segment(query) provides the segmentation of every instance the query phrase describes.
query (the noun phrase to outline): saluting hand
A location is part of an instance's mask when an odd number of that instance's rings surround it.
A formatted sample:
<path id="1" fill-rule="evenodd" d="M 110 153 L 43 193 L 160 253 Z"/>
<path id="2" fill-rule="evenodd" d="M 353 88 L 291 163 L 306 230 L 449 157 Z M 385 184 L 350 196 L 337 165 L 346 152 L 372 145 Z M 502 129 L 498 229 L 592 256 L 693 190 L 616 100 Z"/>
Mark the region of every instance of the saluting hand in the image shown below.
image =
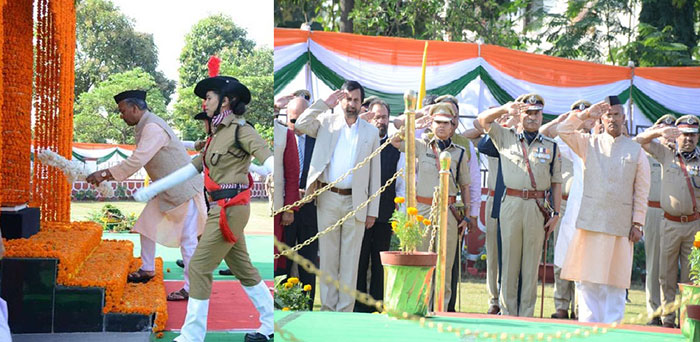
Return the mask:
<path id="1" fill-rule="evenodd" d="M 375 117 L 376 113 L 372 111 L 368 111 L 359 115 L 359 118 L 364 120 L 368 122 L 372 122 L 370 121 Z"/>
<path id="2" fill-rule="evenodd" d="M 327 105 L 329 108 L 333 108 L 337 106 L 340 101 L 344 98 L 345 98 L 346 94 L 344 90 L 336 90 L 328 96 L 328 98 L 324 101 Z"/>
<path id="3" fill-rule="evenodd" d="M 668 140 L 676 140 L 681 134 L 680 130 L 677 127 L 673 126 L 670 126 L 666 127 L 660 128 L 660 131 L 663 137 Z"/>
<path id="4" fill-rule="evenodd" d="M 588 118 L 594 119 L 596 120 L 603 116 L 602 115 L 610 110 L 610 105 L 606 102 L 600 102 L 593 105 L 584 111 L 579 114 L 579 118 L 584 120 Z"/>
<path id="5" fill-rule="evenodd" d="M 416 129 L 424 129 L 430 127 L 432 124 L 432 117 L 427 115 L 421 117 L 416 120 Z"/>
<path id="6" fill-rule="evenodd" d="M 527 104 L 520 102 L 516 102 L 510 101 L 503 105 L 502 108 L 506 110 L 508 115 L 515 116 L 519 116 L 521 112 L 525 110 Z"/>

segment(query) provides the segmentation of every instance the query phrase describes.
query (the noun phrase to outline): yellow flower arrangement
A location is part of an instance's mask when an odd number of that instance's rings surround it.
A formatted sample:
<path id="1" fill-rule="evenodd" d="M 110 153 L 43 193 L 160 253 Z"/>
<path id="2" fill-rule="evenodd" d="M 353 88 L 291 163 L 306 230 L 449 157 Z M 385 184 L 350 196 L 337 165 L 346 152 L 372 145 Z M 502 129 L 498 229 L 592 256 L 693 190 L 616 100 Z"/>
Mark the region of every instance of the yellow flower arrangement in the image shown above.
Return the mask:
<path id="1" fill-rule="evenodd" d="M 421 215 L 418 215 L 418 209 L 414 207 L 408 207 L 405 212 L 399 210 L 395 210 L 391 218 L 391 222 L 392 230 L 399 240 L 399 249 L 404 252 L 412 252 L 416 251 L 418 246 L 422 243 L 422 239 L 424 234 L 425 228 L 430 225 L 430 221 Z M 394 200 L 395 203 L 402 203 L 406 200 L 402 197 L 396 197 Z"/>
<path id="2" fill-rule="evenodd" d="M 312 290 L 312 286 L 310 284 L 305 284 L 307 285 L 304 285 L 303 289 L 306 293 L 307 292 Z"/>
<path id="3" fill-rule="evenodd" d="M 304 285 L 295 277 L 286 278 L 284 274 L 275 278 L 274 290 L 275 288 L 274 300 L 275 308 L 285 311 L 290 311 L 310 310 L 309 303 L 311 296 L 312 285 L 308 284 Z"/>

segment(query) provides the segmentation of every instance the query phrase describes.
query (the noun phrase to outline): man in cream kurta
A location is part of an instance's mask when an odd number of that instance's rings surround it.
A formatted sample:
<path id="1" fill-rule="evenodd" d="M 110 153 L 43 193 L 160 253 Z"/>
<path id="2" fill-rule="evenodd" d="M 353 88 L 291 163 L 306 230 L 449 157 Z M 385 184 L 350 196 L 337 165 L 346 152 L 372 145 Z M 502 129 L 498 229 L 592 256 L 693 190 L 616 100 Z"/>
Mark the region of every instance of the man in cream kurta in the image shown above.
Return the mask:
<path id="1" fill-rule="evenodd" d="M 170 247 L 180 247 L 185 265 L 184 274 L 185 284 L 183 289 L 170 294 L 169 299 L 186 299 L 189 295 L 189 261 L 197 245 L 197 236 L 202 233 L 206 219 L 206 209 L 202 190 L 203 186 L 202 176 L 197 176 L 157 196 L 148 202 L 131 230 L 141 234 L 141 251 L 142 265 L 140 270 L 129 275 L 129 281 L 146 282 L 155 275 L 155 242 Z M 153 180 L 157 180 L 189 163 L 191 159 L 170 127 L 160 118 L 147 110 L 144 91 L 126 91 L 115 96 L 123 120 L 130 126 L 135 126 L 136 149 L 128 159 L 117 165 L 105 170 L 99 170 L 89 176 L 87 181 L 97 185 L 104 180 L 123 181 L 143 167 Z"/>
<path id="2" fill-rule="evenodd" d="M 619 99 L 615 96 L 610 96 L 603 102 L 597 104 L 588 109 L 569 116 L 558 128 L 559 137 L 584 161 L 584 184 L 582 201 L 576 225 L 577 229 L 570 245 L 562 269 L 561 278 L 576 281 L 576 290 L 579 295 L 579 321 L 609 323 L 619 321 L 623 318 L 625 305 L 625 289 L 629 288 L 633 253 L 633 244 L 641 239 L 642 233 L 641 228 L 645 219 L 649 186 L 649 164 L 641 146 L 623 134 L 625 117 Z M 575 130 L 583 120 L 600 117 L 605 129 L 604 134 L 590 135 Z"/>

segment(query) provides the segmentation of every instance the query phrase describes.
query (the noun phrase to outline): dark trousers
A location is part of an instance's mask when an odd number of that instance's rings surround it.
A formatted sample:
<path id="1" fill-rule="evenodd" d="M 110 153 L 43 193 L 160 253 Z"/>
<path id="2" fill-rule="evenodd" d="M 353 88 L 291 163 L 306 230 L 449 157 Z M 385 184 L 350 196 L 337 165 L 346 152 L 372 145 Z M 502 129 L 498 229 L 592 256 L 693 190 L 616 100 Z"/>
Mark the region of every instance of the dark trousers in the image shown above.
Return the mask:
<path id="1" fill-rule="evenodd" d="M 291 247 L 304 242 L 318 233 L 316 206 L 312 203 L 308 203 L 301 207 L 299 211 L 295 212 L 293 223 L 283 229 L 285 243 Z M 312 273 L 308 272 L 300 265 L 298 265 L 299 279 L 302 284 L 311 284 L 312 288 L 310 293 L 309 310 L 313 309 L 316 287 L 316 276 Z M 317 268 L 319 267 L 318 254 L 318 239 L 311 244 L 300 249 L 297 254 L 311 261 Z M 290 274 L 293 262 L 287 259 L 285 273 Z"/>
<path id="2" fill-rule="evenodd" d="M 457 249 L 451 272 L 452 273 L 450 286 L 452 295 L 451 295 L 449 303 L 448 302 L 447 312 L 455 312 L 455 306 L 458 293 L 457 287 L 461 279 L 459 279 L 459 267 L 461 267 L 460 260 L 460 256 L 462 249 L 463 238 L 458 243 L 456 247 Z"/>
<path id="3" fill-rule="evenodd" d="M 375 222 L 373 227 L 365 230 L 359 260 L 357 283 L 357 291 L 368 293 L 376 300 L 383 300 L 384 273 L 382 264 L 380 258 L 380 251 L 389 251 L 392 232 L 390 223 L 382 222 Z M 373 312 L 378 310 L 375 308 L 369 307 L 356 301 L 354 308 L 354 312 Z M 371 259 L 371 274 L 370 279 L 369 292 L 367 286 L 367 272 L 370 262 Z"/>

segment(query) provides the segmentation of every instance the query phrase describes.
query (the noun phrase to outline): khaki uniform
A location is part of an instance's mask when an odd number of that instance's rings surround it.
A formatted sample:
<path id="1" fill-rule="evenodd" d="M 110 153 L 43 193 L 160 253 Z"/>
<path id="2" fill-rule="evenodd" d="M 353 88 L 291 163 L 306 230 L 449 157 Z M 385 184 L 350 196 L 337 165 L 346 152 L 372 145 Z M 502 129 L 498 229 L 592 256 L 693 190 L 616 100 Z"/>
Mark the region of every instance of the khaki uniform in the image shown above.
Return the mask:
<path id="1" fill-rule="evenodd" d="M 677 289 L 677 283 L 684 283 L 689 281 L 689 266 L 688 255 L 690 254 L 696 232 L 700 231 L 700 220 L 689 222 L 675 222 L 663 217 L 661 228 L 659 267 L 659 281 L 661 285 L 661 304 L 665 305 L 674 301 Z M 676 216 L 693 215 L 693 203 L 684 174 L 680 167 L 679 156 L 676 152 L 658 142 L 652 141 L 647 150 L 662 165 L 661 206 L 665 214 Z M 698 187 L 700 183 L 700 157 L 685 161 L 696 201 L 700 202 L 700 191 Z M 666 323 L 675 321 L 675 312 L 664 312 L 663 321 Z M 681 264 L 680 279 L 676 279 L 679 259 Z"/>
<path id="2" fill-rule="evenodd" d="M 651 184 L 648 199 L 649 203 L 646 216 L 645 224 L 643 228 L 644 232 L 645 259 L 646 261 L 646 276 L 645 287 L 647 312 L 652 313 L 657 310 L 661 303 L 660 294 L 659 271 L 660 246 L 661 234 L 661 222 L 663 215 L 663 211 L 660 207 L 661 185 L 661 177 L 662 169 L 661 164 L 648 154 L 650 168 Z"/>
<path id="3" fill-rule="evenodd" d="M 538 268 L 544 240 L 544 229 L 545 219 L 538 208 L 536 200 L 507 195 L 503 197 L 500 216 L 502 243 L 502 258 L 500 307 L 503 314 L 518 316 L 533 316 L 537 293 L 537 282 Z M 558 149 L 551 139 L 538 135 L 528 146 L 524 136 L 513 129 L 507 129 L 494 122 L 489 128 L 488 133 L 501 156 L 501 164 L 505 188 L 543 191 L 549 189 L 552 183 L 562 183 L 561 166 Z M 521 138 L 528 148 L 528 157 L 537 186 L 533 190 L 521 146 Z M 518 303 L 518 276 L 522 274 L 521 299 Z"/>
<path id="4" fill-rule="evenodd" d="M 416 196 L 432 198 L 435 190 L 439 185 L 439 173 L 438 162 L 440 150 L 437 146 L 437 139 L 416 139 L 415 145 L 418 164 L 416 175 Z M 444 150 L 451 154 L 452 160 L 450 164 L 449 196 L 456 196 L 459 190 L 454 180 L 461 186 L 470 184 L 470 176 L 467 153 L 463 148 L 453 143 Z M 448 211 L 447 247 L 446 270 L 452 270 L 458 241 L 458 223 L 453 214 Z M 451 296 L 451 272 L 445 272 L 445 291 L 444 306 L 447 307 Z M 430 218 L 430 205 L 419 203 L 417 205 L 418 213 L 426 218 Z M 429 232 L 423 240 L 423 245 L 419 247 L 421 251 L 429 251 L 432 232 Z M 400 151 L 405 152 L 405 143 L 401 142 Z M 437 247 L 437 236 L 435 237 L 434 252 Z M 457 165 L 461 154 L 463 160 Z"/>
<path id="5" fill-rule="evenodd" d="M 190 263 L 191 297 L 198 299 L 208 299 L 211 293 L 212 281 L 212 273 L 223 259 L 243 286 L 254 286 L 262 281 L 257 269 L 253 267 L 247 251 L 244 230 L 249 218 L 250 208 L 249 204 L 233 206 L 226 209 L 227 222 L 237 241 L 233 245 L 224 239 L 219 227 L 220 207 L 212 201 L 204 232 Z M 217 126 L 209 144 L 191 163 L 201 172 L 203 169 L 203 161 L 208 166 L 211 179 L 218 184 L 248 184 L 248 170 L 252 156 L 259 160 L 263 161 L 272 155 L 265 140 L 257 133 L 253 127 L 247 124 L 238 116 L 232 114 L 223 119 L 222 123 Z M 238 146 L 234 146 L 236 131 L 238 131 Z"/>
<path id="6" fill-rule="evenodd" d="M 554 302 L 556 310 L 563 310 L 575 312 L 575 304 L 574 300 L 575 288 L 575 283 L 569 280 L 561 279 L 561 268 L 555 265 L 554 266 Z M 566 208 L 567 201 L 564 199 L 568 197 L 573 181 L 573 176 L 574 170 L 572 161 L 566 158 L 561 158 L 562 188 L 562 198 L 559 219 L 553 233 L 553 240 L 555 244 L 558 239 L 559 230 Z"/>
<path id="7" fill-rule="evenodd" d="M 489 295 L 489 306 L 499 305 L 498 271 L 498 220 L 491 217 L 491 213 L 494 199 L 492 193 L 495 189 L 498 169 L 498 158 L 492 157 L 487 157 L 488 163 L 488 174 L 487 185 L 489 193 L 485 209 L 486 236 L 487 274 L 487 288 Z"/>

